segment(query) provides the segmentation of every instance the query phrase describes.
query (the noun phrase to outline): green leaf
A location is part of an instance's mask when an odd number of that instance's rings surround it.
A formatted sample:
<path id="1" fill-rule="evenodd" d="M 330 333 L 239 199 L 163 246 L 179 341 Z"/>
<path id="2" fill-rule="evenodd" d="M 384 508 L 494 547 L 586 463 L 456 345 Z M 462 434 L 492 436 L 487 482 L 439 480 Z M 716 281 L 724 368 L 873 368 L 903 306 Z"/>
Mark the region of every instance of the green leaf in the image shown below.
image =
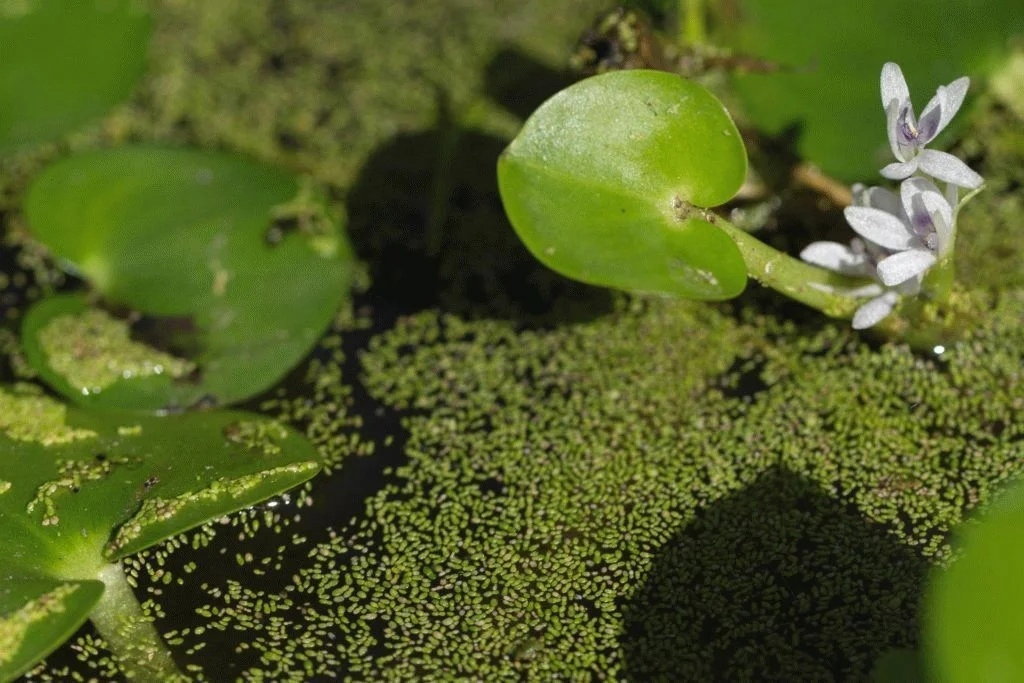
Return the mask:
<path id="1" fill-rule="evenodd" d="M 733 196 L 744 180 L 747 157 L 736 127 L 721 103 L 703 87 L 672 74 L 640 70 L 608 73 L 579 82 L 552 97 L 533 114 L 498 162 L 498 181 L 505 209 L 519 236 L 536 258 L 560 273 L 588 283 L 629 290 L 661 293 L 698 299 L 725 299 L 739 295 L 746 283 L 746 268 L 734 242 L 710 222 L 703 208 L 721 204 Z"/>
<path id="2" fill-rule="evenodd" d="M 110 563 L 205 522 L 275 495 L 310 478 L 321 469 L 317 453 L 304 438 L 275 421 L 246 413 L 226 411 L 159 417 L 68 408 L 29 385 L 0 386 L 0 529 L 4 550 L 0 561 L 0 679 L 8 680 L 54 649 L 86 619 L 104 592 L 101 580 Z"/>
<path id="3" fill-rule="evenodd" d="M 150 19 L 133 0 L 8 0 L 0 4 L 0 113 L 0 156 L 21 147 L 53 139 L 102 114 L 129 95 L 143 72 L 151 27 Z"/>
<path id="4" fill-rule="evenodd" d="M 934 681 L 958 682 L 1024 680 L 1024 527 L 1024 485 L 1018 483 L 1004 493 L 981 518 L 960 528 L 957 539 L 958 559 L 946 570 L 934 576 L 926 600 L 924 632 L 924 650 Z"/>
<path id="5" fill-rule="evenodd" d="M 760 128 L 775 136 L 795 125 L 798 153 L 844 181 L 877 181 L 879 169 L 892 160 L 879 88 L 881 66 L 890 60 L 901 65 L 918 113 L 939 87 L 967 74 L 973 78 L 972 91 L 977 93 L 1012 35 L 1024 31 L 1024 17 L 1019 0 L 875 0 L 829 3 L 826 8 L 814 0 L 738 0 L 734 16 L 722 23 L 723 39 L 741 53 L 779 64 L 783 70 L 769 74 L 738 74 L 734 82 L 745 111 Z M 968 118 L 962 113 L 953 120 L 951 132 Z"/>
<path id="6" fill-rule="evenodd" d="M 23 579 L 13 578 L 0 584 L 0 680 L 11 680 L 42 659 L 77 631 L 101 597 L 104 585 L 98 581 L 62 581 L 51 579 Z"/>
<path id="7" fill-rule="evenodd" d="M 45 170 L 30 186 L 24 210 L 32 233 L 73 270 L 86 278 L 103 296 L 105 312 L 91 307 L 81 296 L 40 302 L 24 320 L 23 339 L 28 357 L 45 379 L 72 400 L 88 406 L 140 410 L 184 409 L 199 403 L 231 403 L 250 397 L 279 381 L 311 348 L 330 323 L 346 295 L 354 267 L 350 247 L 322 197 L 288 173 L 224 153 L 142 147 L 85 153 L 63 160 Z"/>

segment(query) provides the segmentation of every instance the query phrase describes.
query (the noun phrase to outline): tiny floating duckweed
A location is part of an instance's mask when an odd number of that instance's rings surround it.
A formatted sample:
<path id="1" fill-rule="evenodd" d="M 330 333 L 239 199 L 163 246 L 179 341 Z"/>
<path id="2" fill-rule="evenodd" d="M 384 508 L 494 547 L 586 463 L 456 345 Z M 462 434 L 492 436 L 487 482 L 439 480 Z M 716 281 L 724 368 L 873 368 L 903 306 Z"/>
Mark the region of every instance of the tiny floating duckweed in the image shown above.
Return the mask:
<path id="1" fill-rule="evenodd" d="M 60 523 L 60 518 L 57 512 L 56 495 L 78 493 L 86 483 L 100 481 L 108 478 L 117 466 L 133 464 L 138 464 L 142 459 L 138 457 L 119 456 L 109 457 L 104 455 L 90 460 L 69 460 L 61 462 L 59 466 L 59 478 L 45 482 L 38 487 L 35 495 L 26 507 L 26 512 L 32 514 L 38 506 L 43 505 L 42 526 L 54 526 Z"/>
<path id="2" fill-rule="evenodd" d="M 38 339 L 51 367 L 84 395 L 97 393 L 121 380 L 166 375 L 175 379 L 185 377 L 196 370 L 196 363 L 165 353 L 132 339 L 129 323 L 98 309 L 87 309 L 80 312 L 57 316 L 44 325 L 40 330 Z"/>
<path id="3" fill-rule="evenodd" d="M 279 442 L 287 437 L 288 433 L 283 424 L 276 420 L 263 421 L 241 420 L 229 424 L 223 429 L 224 436 L 229 442 L 243 445 L 249 450 L 259 450 L 264 455 L 269 456 L 278 455 L 282 450 Z"/>
<path id="4" fill-rule="evenodd" d="M 0 430 L 10 438 L 19 441 L 35 442 L 46 446 L 66 444 L 79 440 L 94 438 L 97 434 L 89 429 L 69 427 L 66 423 L 67 407 L 53 399 L 44 395 L 37 386 L 26 384 L 19 384 L 8 390 L 0 388 Z"/>

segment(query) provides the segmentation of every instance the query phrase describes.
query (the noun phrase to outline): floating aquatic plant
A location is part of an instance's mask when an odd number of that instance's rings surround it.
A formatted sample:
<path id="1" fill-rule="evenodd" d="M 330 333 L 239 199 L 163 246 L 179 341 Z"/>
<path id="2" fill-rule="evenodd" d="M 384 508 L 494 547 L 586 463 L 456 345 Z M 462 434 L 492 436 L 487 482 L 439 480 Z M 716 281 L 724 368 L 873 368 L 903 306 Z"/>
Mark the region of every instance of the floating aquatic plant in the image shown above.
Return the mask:
<path id="1" fill-rule="evenodd" d="M 143 411 L 176 410 L 237 402 L 272 386 L 305 355 L 328 326 L 345 298 L 354 272 L 354 258 L 341 227 L 341 219 L 310 184 L 288 172 L 223 152 L 153 147 L 129 147 L 74 155 L 47 168 L 30 185 L 24 208 L 29 230 L 65 267 L 85 278 L 99 297 L 82 294 L 61 295 L 40 301 L 23 320 L 23 337 L 27 357 L 46 382 L 74 402 L 95 407 Z"/>
<path id="2" fill-rule="evenodd" d="M 960 187 L 978 191 L 982 178 L 954 156 L 924 147 L 948 124 L 964 99 L 969 81 L 964 77 L 940 89 L 916 120 L 900 67 L 890 63 L 883 68 L 882 95 L 895 162 L 884 169 L 887 176 L 905 178 L 898 196 L 881 188 L 855 188 L 855 206 L 846 209 L 846 218 L 862 239 L 848 247 L 835 243 L 814 243 L 803 252 L 805 264 L 763 243 L 710 210 L 735 195 L 747 170 L 744 146 L 727 110 L 701 85 L 661 72 L 637 70 L 608 73 L 585 80 L 555 95 L 532 115 L 498 162 L 499 187 L 510 220 L 528 248 L 541 261 L 565 275 L 599 285 L 699 299 L 727 299 L 742 292 L 747 275 L 832 317 L 851 318 L 856 329 L 878 326 L 881 332 L 927 348 L 951 336 L 969 316 L 972 303 L 953 294 L 951 249 L 955 240 L 957 211 L 974 193 L 959 197 Z M 942 192 L 924 173 L 948 183 Z M 880 325 L 895 310 L 904 314 Z M 900 306 L 911 295 L 916 306 Z"/>
<path id="3" fill-rule="evenodd" d="M 256 415 L 226 411 L 163 417 L 95 412 L 63 405 L 33 385 L 0 385 L 0 535 L 5 540 L 0 572 L 0 680 L 11 680 L 59 645 L 89 618 L 119 657 L 125 673 L 139 680 L 173 680 L 178 671 L 148 619 L 143 615 L 119 566 L 121 559 L 207 521 L 255 503 L 309 479 L 321 469 L 320 457 L 305 439 L 279 423 Z"/>

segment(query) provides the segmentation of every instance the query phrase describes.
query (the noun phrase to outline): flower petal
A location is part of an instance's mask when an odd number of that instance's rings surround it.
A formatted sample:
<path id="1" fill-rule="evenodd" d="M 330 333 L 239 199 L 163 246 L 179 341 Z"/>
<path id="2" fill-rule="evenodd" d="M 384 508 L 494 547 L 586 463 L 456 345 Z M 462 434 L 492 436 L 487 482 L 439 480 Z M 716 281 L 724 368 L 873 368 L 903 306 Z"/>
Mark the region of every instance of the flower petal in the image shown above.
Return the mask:
<path id="1" fill-rule="evenodd" d="M 899 218 L 881 210 L 869 207 L 851 207 L 844 209 L 844 215 L 847 221 L 854 230 L 865 239 L 887 249 L 894 250 L 905 250 L 918 245 L 918 240 L 907 225 Z"/>
<path id="2" fill-rule="evenodd" d="M 941 112 L 941 119 L 937 128 L 935 135 L 942 131 L 961 107 L 969 87 L 970 79 L 966 76 L 955 80 L 947 85 L 939 87 L 937 95 L 942 99 Z"/>
<path id="3" fill-rule="evenodd" d="M 943 125 L 942 123 L 945 98 L 941 87 L 940 91 L 936 93 L 921 112 L 921 116 L 917 124 L 919 135 L 918 143 L 922 146 L 931 141 L 938 133 Z"/>
<path id="4" fill-rule="evenodd" d="M 848 289 L 838 289 L 837 292 L 845 296 L 855 298 L 872 297 L 876 296 L 884 291 L 883 287 L 877 283 L 870 284 Z"/>
<path id="5" fill-rule="evenodd" d="M 936 150 L 924 149 L 915 159 L 921 170 L 938 179 L 969 189 L 974 189 L 981 186 L 983 180 L 981 176 L 971 169 L 960 159 L 950 154 Z M 882 173 L 885 175 L 885 168 Z"/>
<path id="6" fill-rule="evenodd" d="M 909 249 L 895 254 L 886 258 L 877 265 L 876 269 L 879 279 L 887 286 L 896 286 L 918 275 L 922 274 L 936 262 L 936 257 L 929 251 L 925 249 Z"/>
<path id="7" fill-rule="evenodd" d="M 865 254 L 855 252 L 845 245 L 839 243 L 826 241 L 812 242 L 800 252 L 800 258 L 806 262 L 846 275 L 857 276 L 867 276 L 871 274 L 870 265 Z"/>
<path id="8" fill-rule="evenodd" d="M 859 330 L 872 327 L 890 314 L 900 297 L 897 293 L 889 291 L 867 302 L 857 309 L 852 321 L 852 327 Z"/>
<path id="9" fill-rule="evenodd" d="M 901 180 L 910 176 L 917 171 L 919 163 L 918 157 L 914 157 L 908 161 L 901 163 L 895 162 L 887 165 L 880 171 L 881 175 L 892 180 Z"/>
<path id="10" fill-rule="evenodd" d="M 916 176 L 903 181 L 900 188 L 902 206 L 915 233 L 940 257 L 945 255 L 952 243 L 953 219 L 953 208 L 939 189 L 932 181 L 924 177 Z"/>
<path id="11" fill-rule="evenodd" d="M 946 255 L 952 244 L 955 229 L 953 221 L 954 210 L 945 197 L 936 191 L 923 193 L 919 196 L 921 203 L 930 216 L 938 238 L 937 254 L 940 258 Z"/>
<path id="12" fill-rule="evenodd" d="M 862 205 L 872 207 L 886 212 L 896 216 L 902 215 L 902 207 L 899 197 L 893 192 L 886 188 L 876 186 L 868 188 L 862 192 L 863 201 Z"/>
<path id="13" fill-rule="evenodd" d="M 883 66 L 880 80 L 882 105 L 887 111 L 894 100 L 901 105 L 910 99 L 909 90 L 901 69 L 896 63 L 888 62 Z M 898 112 L 899 106 L 896 107 Z"/>
<path id="14" fill-rule="evenodd" d="M 886 126 L 887 134 L 891 150 L 895 158 L 901 161 L 908 161 L 900 148 L 900 129 L 901 123 L 900 118 L 900 114 L 902 107 L 899 102 L 894 100 L 885 110 L 886 116 Z"/>
<path id="15" fill-rule="evenodd" d="M 928 203 L 938 201 L 945 205 L 947 201 L 933 181 L 923 177 L 915 176 L 902 181 L 900 188 L 900 198 L 901 208 L 905 216 L 912 219 L 915 213 L 920 211 L 922 207 L 929 203 L 920 204 L 921 198 L 926 195 L 929 197 Z"/>

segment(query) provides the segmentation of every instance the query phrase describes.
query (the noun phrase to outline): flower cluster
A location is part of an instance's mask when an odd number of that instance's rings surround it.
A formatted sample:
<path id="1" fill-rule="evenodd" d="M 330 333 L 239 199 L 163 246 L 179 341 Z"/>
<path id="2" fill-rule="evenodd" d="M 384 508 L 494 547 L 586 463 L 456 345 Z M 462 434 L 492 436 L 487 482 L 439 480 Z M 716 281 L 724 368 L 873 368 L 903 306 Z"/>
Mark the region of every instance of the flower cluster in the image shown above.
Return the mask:
<path id="1" fill-rule="evenodd" d="M 885 109 L 889 142 L 897 161 L 884 167 L 880 172 L 885 178 L 902 181 L 898 194 L 880 187 L 854 186 L 854 204 L 843 211 L 847 221 L 859 236 L 848 246 L 832 242 L 814 242 L 802 251 L 801 259 L 845 275 L 871 279 L 873 283 L 843 293 L 849 296 L 869 298 L 854 314 L 853 327 L 859 329 L 871 327 L 889 315 L 902 297 L 916 295 L 928 270 L 951 253 L 955 237 L 960 188 L 972 190 L 981 186 L 983 178 L 952 154 L 925 148 L 946 126 L 961 106 L 970 81 L 965 76 L 939 88 L 917 119 L 915 115 L 906 82 L 899 66 L 888 62 L 883 68 L 881 78 L 882 103 Z M 947 183 L 944 192 L 936 185 L 935 180 Z"/>

